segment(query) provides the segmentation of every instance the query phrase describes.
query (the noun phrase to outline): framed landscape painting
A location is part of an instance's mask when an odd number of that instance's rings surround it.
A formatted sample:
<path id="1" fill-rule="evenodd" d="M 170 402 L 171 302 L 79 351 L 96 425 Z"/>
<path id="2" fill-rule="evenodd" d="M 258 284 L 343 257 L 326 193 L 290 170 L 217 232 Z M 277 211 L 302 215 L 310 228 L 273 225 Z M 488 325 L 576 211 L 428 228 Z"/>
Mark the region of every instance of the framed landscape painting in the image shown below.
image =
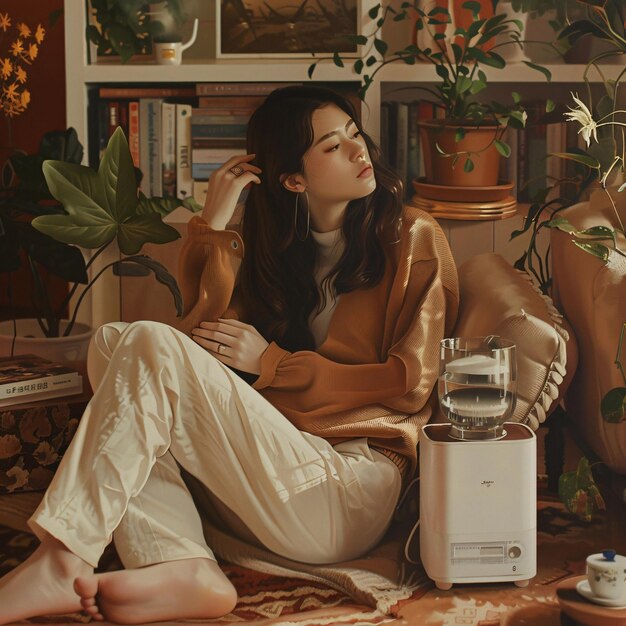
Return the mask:
<path id="1" fill-rule="evenodd" d="M 360 3 L 356 0 L 217 0 L 216 26 L 217 56 L 221 58 L 310 58 L 311 53 L 328 54 L 337 51 L 344 54 L 357 53 L 356 44 L 348 40 L 348 36 L 357 34 L 360 21 Z"/>

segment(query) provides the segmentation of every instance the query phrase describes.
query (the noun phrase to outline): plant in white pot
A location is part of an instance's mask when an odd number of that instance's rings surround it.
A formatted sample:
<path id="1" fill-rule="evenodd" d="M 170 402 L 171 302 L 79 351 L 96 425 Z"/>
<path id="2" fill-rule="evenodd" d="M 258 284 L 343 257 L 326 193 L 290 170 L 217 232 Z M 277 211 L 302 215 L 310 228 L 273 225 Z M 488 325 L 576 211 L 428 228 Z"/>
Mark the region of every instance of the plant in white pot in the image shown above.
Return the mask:
<path id="1" fill-rule="evenodd" d="M 112 135 L 97 171 L 74 162 L 41 158 L 39 165 L 49 192 L 62 206 L 38 202 L 33 205 L 21 204 L 12 198 L 0 213 L 0 240 L 3 244 L 3 253 L 0 257 L 0 271 L 13 272 L 21 264 L 20 250 L 25 254 L 34 278 L 33 302 L 38 313 L 36 324 L 47 339 L 44 352 L 56 343 L 71 345 L 62 349 L 60 360 L 81 360 L 87 355 L 74 346 L 72 335 L 81 303 L 97 279 L 108 269 L 127 264 L 140 265 L 154 273 L 157 280 L 167 286 L 172 295 L 178 316 L 182 311 L 182 298 L 175 279 L 166 268 L 147 256 L 138 254 L 145 242 L 166 243 L 180 237 L 176 230 L 163 222 L 163 216 L 182 204 L 180 200 L 173 198 L 148 198 L 138 191 L 137 178 L 126 139 L 119 127 Z M 41 277 L 39 263 L 71 283 L 68 294 L 59 307 L 54 308 Z M 95 261 L 115 240 L 123 256 L 119 261 L 112 262 L 90 277 L 89 271 Z M 14 353 L 19 319 L 3 323 L 11 333 L 4 340 L 3 356 Z M 21 210 L 39 215 L 26 225 L 15 214 Z M 27 158 L 16 162 L 18 170 L 26 168 L 25 163 L 37 171 L 36 163 L 29 163 Z M 86 263 L 79 248 L 96 250 Z M 66 309 L 76 295 L 75 301 L 68 320 L 63 319 Z M 200 208 L 192 199 L 182 203 L 193 211 Z M 31 351 L 27 342 L 21 344 L 19 352 Z M 75 133 L 70 129 L 67 141 L 76 142 Z M 91 329 L 85 329 L 84 338 L 87 343 Z"/>
<path id="2" fill-rule="evenodd" d="M 509 157 L 511 149 L 501 137 L 507 125 L 519 129 L 524 127 L 526 119 L 519 94 L 513 92 L 511 102 L 485 101 L 479 96 L 487 87 L 488 80 L 483 68 L 504 69 L 507 63 L 497 49 L 507 46 L 518 46 L 522 33 L 522 23 L 503 14 L 491 14 L 492 6 L 497 13 L 498 0 L 487 3 L 468 1 L 462 4 L 463 15 L 454 15 L 451 7 L 436 6 L 427 11 L 420 0 L 390 1 L 372 7 L 368 14 L 374 25 L 371 34 L 354 36 L 353 40 L 360 50 L 359 56 L 353 63 L 354 72 L 362 77 L 361 97 L 366 92 L 378 73 L 388 64 L 398 62 L 413 66 L 429 63 L 435 69 L 439 82 L 432 86 L 414 85 L 406 88 L 424 91 L 438 111 L 437 119 L 420 121 L 420 135 L 427 181 L 439 185 L 490 187 L 497 184 L 499 156 Z M 414 20 L 416 32 L 427 31 L 428 37 L 415 37 L 416 42 L 392 52 L 381 34 L 386 20 Z M 336 52 L 332 58 L 335 65 L 342 67 L 346 58 Z M 542 72 L 549 81 L 550 73 L 544 68 L 526 61 L 528 66 Z M 309 67 L 309 77 L 313 76 L 318 60 Z M 482 16 L 488 5 L 488 16 Z"/>

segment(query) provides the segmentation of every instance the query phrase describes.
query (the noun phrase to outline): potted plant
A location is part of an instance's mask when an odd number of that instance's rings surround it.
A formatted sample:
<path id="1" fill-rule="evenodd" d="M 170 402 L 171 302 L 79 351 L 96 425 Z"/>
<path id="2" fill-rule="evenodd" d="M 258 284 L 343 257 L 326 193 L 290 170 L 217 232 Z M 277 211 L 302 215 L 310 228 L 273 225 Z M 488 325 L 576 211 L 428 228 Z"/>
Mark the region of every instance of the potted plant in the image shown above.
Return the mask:
<path id="1" fill-rule="evenodd" d="M 146 242 L 165 243 L 180 237 L 175 229 L 163 223 L 162 217 L 181 204 L 177 198 L 148 198 L 138 191 L 137 177 L 124 133 L 119 127 L 112 135 L 97 171 L 79 164 L 82 151 L 74 130 L 46 135 L 38 155 L 11 159 L 20 177 L 19 186 L 5 192 L 0 208 L 0 272 L 14 272 L 25 259 L 33 275 L 35 289 L 33 301 L 37 311 L 37 324 L 46 338 L 71 337 L 79 308 L 89 290 L 106 269 L 128 264 L 138 264 L 154 273 L 157 280 L 166 285 L 172 294 L 178 315 L 182 314 L 182 298 L 175 280 L 163 266 L 147 256 L 138 253 Z M 59 306 L 54 309 L 40 272 L 41 266 L 71 283 L 68 295 Z M 109 264 L 90 278 L 89 271 L 94 262 L 115 240 L 125 257 Z M 5 341 L 4 354 L 13 353 L 5 345 L 15 343 L 17 321 L 4 322 L 13 332 Z M 79 248 L 94 249 L 94 253 L 86 263 Z M 68 320 L 62 320 L 74 295 L 78 295 Z M 182 203 L 191 210 L 199 210 L 199 206 L 191 199 Z M 23 221 L 27 215 L 35 216 L 31 222 Z"/>
<path id="2" fill-rule="evenodd" d="M 499 156 L 509 157 L 511 149 L 501 137 L 507 126 L 520 129 L 524 127 L 526 119 L 519 94 L 513 92 L 511 102 L 485 101 L 478 95 L 486 89 L 488 80 L 483 68 L 505 69 L 506 63 L 497 50 L 503 46 L 518 45 L 522 34 L 521 23 L 502 14 L 491 14 L 492 5 L 497 12 L 498 0 L 489 3 L 488 8 L 479 2 L 472 1 L 462 2 L 463 15 L 453 16 L 451 6 L 437 6 L 426 12 L 419 0 L 392 1 L 374 6 L 368 16 L 375 22 L 371 34 L 353 36 L 353 40 L 362 52 L 353 63 L 354 72 L 362 77 L 361 98 L 379 73 L 387 64 L 399 62 L 414 66 L 425 63 L 433 65 L 440 82 L 432 87 L 416 85 L 409 88 L 425 91 L 438 111 L 436 119 L 420 121 L 420 134 L 428 182 L 442 185 L 465 186 L 491 186 L 497 184 Z M 382 36 L 382 27 L 389 18 L 395 21 L 414 19 L 416 32 L 427 31 L 426 44 L 419 43 L 419 39 L 400 50 L 391 51 Z M 541 72 L 550 80 L 549 71 L 530 62 L 525 64 Z M 336 52 L 332 58 L 336 66 L 344 66 L 344 58 Z M 309 77 L 313 76 L 317 61 L 309 67 Z"/>
<path id="3" fill-rule="evenodd" d="M 90 0 L 92 13 L 97 24 L 90 24 L 86 31 L 87 39 L 97 46 L 97 55 L 118 54 L 122 63 L 127 63 L 134 54 L 148 54 L 152 38 L 157 37 L 165 37 L 171 22 L 175 28 L 179 28 L 184 22 L 186 18 L 182 0 L 167 0 L 149 4 L 144 0 Z M 162 16 L 162 19 L 150 19 L 153 15 Z"/>

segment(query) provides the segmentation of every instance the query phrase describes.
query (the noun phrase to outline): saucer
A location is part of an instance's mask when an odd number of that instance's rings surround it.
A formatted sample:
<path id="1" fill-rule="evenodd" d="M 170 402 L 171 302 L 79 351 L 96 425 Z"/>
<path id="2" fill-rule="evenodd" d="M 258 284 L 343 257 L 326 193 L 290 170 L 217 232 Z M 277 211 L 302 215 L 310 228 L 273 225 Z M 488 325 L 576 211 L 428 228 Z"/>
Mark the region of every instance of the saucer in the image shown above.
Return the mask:
<path id="1" fill-rule="evenodd" d="M 506 180 L 499 180 L 497 185 L 493 186 L 479 187 L 460 186 L 440 185 L 428 182 L 424 176 L 416 180 L 412 180 L 412 184 L 416 192 L 422 197 L 434 200 L 457 202 L 485 202 L 503 200 L 510 194 L 513 187 L 513 182 Z"/>
<path id="2" fill-rule="evenodd" d="M 582 579 L 576 585 L 576 591 L 581 595 L 592 602 L 603 606 L 620 609 L 626 608 L 626 596 L 616 599 L 610 599 L 596 596 L 591 590 L 587 579 Z"/>

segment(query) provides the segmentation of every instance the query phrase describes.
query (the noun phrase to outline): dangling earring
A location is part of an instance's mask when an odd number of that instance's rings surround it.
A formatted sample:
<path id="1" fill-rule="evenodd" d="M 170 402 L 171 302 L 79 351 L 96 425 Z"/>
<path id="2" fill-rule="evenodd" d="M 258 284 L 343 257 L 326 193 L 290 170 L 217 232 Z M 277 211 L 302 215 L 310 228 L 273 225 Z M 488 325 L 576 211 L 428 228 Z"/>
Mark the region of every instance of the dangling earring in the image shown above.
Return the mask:
<path id="1" fill-rule="evenodd" d="M 303 237 L 301 237 L 298 231 L 298 203 L 299 195 L 297 191 L 295 194 L 295 199 L 294 222 L 294 230 L 297 237 L 300 241 L 305 241 L 309 235 L 310 229 L 310 218 L 309 201 L 307 192 L 304 189 L 303 193 L 305 194 L 307 203 L 307 220 L 306 231 Z"/>

